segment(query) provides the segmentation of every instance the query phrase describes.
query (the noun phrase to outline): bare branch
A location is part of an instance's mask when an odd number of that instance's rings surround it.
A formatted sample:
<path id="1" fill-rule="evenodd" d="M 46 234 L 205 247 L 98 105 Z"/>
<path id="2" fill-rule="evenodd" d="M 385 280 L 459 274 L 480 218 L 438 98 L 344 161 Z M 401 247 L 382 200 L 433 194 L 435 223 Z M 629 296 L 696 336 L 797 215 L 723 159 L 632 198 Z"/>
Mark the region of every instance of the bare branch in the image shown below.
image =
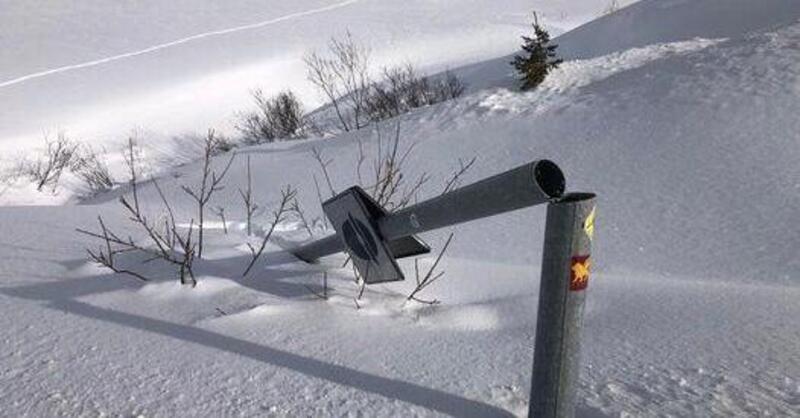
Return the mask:
<path id="1" fill-rule="evenodd" d="M 44 154 L 32 161 L 23 161 L 20 165 L 18 171 L 32 179 L 36 184 L 37 190 L 41 191 L 46 187 L 51 187 L 51 191 L 55 192 L 58 186 L 61 176 L 64 171 L 75 166 L 78 155 L 79 144 L 71 140 L 61 131 L 53 141 L 45 135 L 45 143 Z"/>
<path id="2" fill-rule="evenodd" d="M 297 199 L 293 199 L 288 209 L 288 211 L 296 214 L 299 218 L 304 228 L 308 233 L 310 237 L 314 237 L 314 235 L 309 223 L 308 223 L 304 213 L 299 204 L 299 202 Z"/>
<path id="3" fill-rule="evenodd" d="M 452 190 L 460 185 L 460 180 L 463 175 L 471 168 L 476 161 L 477 157 L 474 157 L 465 164 L 463 160 L 459 158 L 459 164 L 460 168 L 456 171 L 446 183 L 444 189 L 441 194 L 445 194 Z"/>
<path id="4" fill-rule="evenodd" d="M 193 199 L 197 203 L 198 223 L 197 257 L 202 259 L 202 255 L 204 247 L 204 230 L 205 210 L 206 206 L 215 192 L 222 190 L 221 182 L 228 172 L 237 154 L 233 153 L 222 171 L 218 172 L 212 169 L 211 164 L 218 142 L 213 129 L 209 129 L 206 137 L 204 141 L 204 151 L 202 167 L 202 179 L 198 189 L 194 190 L 185 185 L 181 187 L 183 191 Z"/>
<path id="5" fill-rule="evenodd" d="M 96 194 L 110 189 L 114 186 L 114 182 L 107 164 L 90 145 L 84 145 L 78 149 L 73 166 L 73 171 L 84 183 L 91 194 Z"/>
<path id="6" fill-rule="evenodd" d="M 247 155 L 246 163 L 247 181 L 247 186 L 244 192 L 239 188 L 239 193 L 245 206 L 246 224 L 246 229 L 248 237 L 252 235 L 252 220 L 253 216 L 258 209 L 258 205 L 254 202 L 252 192 L 252 180 L 250 159 L 250 155 Z"/>
<path id="7" fill-rule="evenodd" d="M 132 190 L 135 212 L 140 212 L 137 186 L 138 180 L 138 171 L 139 169 L 137 160 L 140 155 L 136 142 L 132 137 L 129 137 L 127 148 L 123 154 L 124 156 L 125 162 L 129 172 L 129 184 Z"/>
<path id="8" fill-rule="evenodd" d="M 106 246 L 105 251 L 101 248 L 97 252 L 87 249 L 87 252 L 91 260 L 92 260 L 99 264 L 108 268 L 116 273 L 123 274 L 127 274 L 136 278 L 142 281 L 149 281 L 148 278 L 136 272 L 118 267 L 115 262 L 114 255 L 121 251 L 112 249 L 112 242 L 105 224 L 100 216 L 98 216 L 98 220 L 102 233 L 102 237 Z"/>
<path id="9" fill-rule="evenodd" d="M 320 207 L 322 206 L 324 202 L 318 181 L 316 175 L 312 175 L 313 180 Z M 327 217 L 323 215 L 322 217 L 323 223 L 326 229 L 330 226 L 329 225 Z"/>
<path id="10" fill-rule="evenodd" d="M 101 240 L 105 243 L 105 250 L 101 249 L 96 252 L 88 250 L 90 258 L 94 261 L 118 273 L 125 273 L 146 281 L 148 278 L 132 270 L 119 268 L 116 263 L 115 255 L 127 252 L 140 252 L 150 256 L 142 263 L 148 263 L 159 259 L 178 267 L 181 284 L 197 285 L 192 267 L 195 255 L 196 246 L 193 241 L 194 219 L 190 223 L 189 228 L 184 237 L 178 230 L 173 210 L 157 181 L 152 181 L 168 214 L 164 221 L 164 232 L 159 232 L 157 228 L 161 221 L 151 223 L 141 209 L 138 196 L 138 172 L 137 155 L 134 142 L 130 138 L 125 157 L 131 178 L 130 185 L 133 198 L 132 202 L 124 196 L 120 197 L 120 202 L 129 215 L 129 220 L 143 230 L 151 245 L 147 246 L 136 243 L 132 237 L 123 238 L 108 229 L 102 218 L 98 217 L 101 233 L 78 229 L 79 233 Z"/>
<path id="11" fill-rule="evenodd" d="M 281 92 L 270 98 L 266 98 L 260 89 L 256 89 L 252 94 L 258 110 L 239 115 L 239 121 L 235 126 L 244 136 L 244 143 L 251 145 L 265 143 L 283 139 L 297 139 L 305 137 L 309 123 L 304 113 L 302 104 L 295 94 L 289 90 Z"/>
<path id="12" fill-rule="evenodd" d="M 228 231 L 227 224 L 225 214 L 225 207 L 220 206 L 216 206 L 216 207 L 211 208 L 212 212 L 216 214 L 221 220 L 221 221 L 223 228 L 224 234 L 228 235 Z"/>
<path id="13" fill-rule="evenodd" d="M 295 199 L 296 191 L 291 186 L 287 186 L 282 192 L 281 201 L 277 210 L 273 212 L 273 220 L 270 225 L 268 231 L 262 240 L 260 247 L 256 250 L 252 245 L 248 245 L 251 252 L 251 260 L 241 277 L 246 277 L 262 254 L 270 238 L 276 227 L 283 219 L 283 217 L 291 200 Z"/>
<path id="14" fill-rule="evenodd" d="M 453 234 L 452 232 L 432 265 L 424 276 L 420 277 L 419 272 L 419 268 L 417 260 L 415 260 L 416 286 L 414 290 L 409 295 L 406 300 L 415 300 L 424 303 L 435 304 L 440 302 L 438 300 L 426 301 L 417 298 L 416 295 L 430 285 L 443 276 L 444 272 L 435 273 L 436 268 L 447 250 L 453 238 Z"/>
<path id="15" fill-rule="evenodd" d="M 404 207 L 415 200 L 422 187 L 431 179 L 427 173 L 422 173 L 414 182 L 409 184 L 403 172 L 405 163 L 415 149 L 416 142 L 401 151 L 401 143 L 400 126 L 398 122 L 395 126 L 393 137 L 389 140 L 388 145 L 384 143 L 380 127 L 376 126 L 376 140 L 377 150 L 373 164 L 373 177 L 375 182 L 371 185 L 363 186 L 378 204 L 390 210 L 396 210 Z M 385 144 L 388 147 L 384 150 Z M 357 175 L 359 175 L 357 166 Z"/>
<path id="16" fill-rule="evenodd" d="M 369 76 L 370 50 L 358 43 L 353 38 L 348 31 L 343 39 L 332 38 L 329 44 L 329 56 L 322 56 L 316 53 L 312 53 L 303 58 L 306 64 L 308 80 L 317 87 L 320 91 L 330 102 L 335 112 L 342 130 L 347 131 L 359 129 L 367 125 L 366 109 L 371 83 Z"/>
<path id="17" fill-rule="evenodd" d="M 168 236 L 168 243 L 170 248 L 173 248 L 175 245 L 175 240 L 174 235 L 171 234 L 172 230 L 171 225 L 176 225 L 176 223 L 173 209 L 166 198 L 158 182 L 153 178 L 153 183 L 155 187 L 164 206 L 167 210 L 169 218 L 166 222 L 165 228 L 165 232 Z"/>
<path id="18" fill-rule="evenodd" d="M 312 154 L 314 158 L 318 163 L 323 173 L 332 198 L 336 193 L 332 185 L 332 182 L 328 171 L 328 167 L 332 162 L 334 160 L 325 160 L 322 154 L 322 152 L 315 147 L 312 147 Z"/>
<path id="19" fill-rule="evenodd" d="M 394 67 L 384 68 L 382 80 L 371 85 L 370 92 L 366 99 L 365 112 L 371 120 L 376 122 L 396 117 L 417 108 L 457 98 L 465 92 L 466 86 L 463 81 L 450 71 L 445 72 L 444 76 L 433 79 L 423 75 L 419 75 L 416 69 L 410 64 Z"/>

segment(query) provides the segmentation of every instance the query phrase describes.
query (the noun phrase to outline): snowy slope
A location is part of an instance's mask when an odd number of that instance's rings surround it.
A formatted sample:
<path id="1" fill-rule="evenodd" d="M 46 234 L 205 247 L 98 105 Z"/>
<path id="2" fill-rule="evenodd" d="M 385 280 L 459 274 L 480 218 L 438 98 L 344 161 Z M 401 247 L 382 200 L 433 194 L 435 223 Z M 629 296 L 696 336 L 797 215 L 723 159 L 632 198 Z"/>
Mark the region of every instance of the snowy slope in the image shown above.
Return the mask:
<path id="1" fill-rule="evenodd" d="M 400 118 L 405 144 L 418 143 L 406 175 L 432 174 L 425 195 L 435 195 L 460 158 L 479 157 L 468 182 L 537 158 L 552 158 L 566 170 L 570 190 L 595 190 L 600 196 L 595 256 L 599 264 L 589 290 L 579 416 L 800 416 L 800 288 L 797 223 L 800 216 L 800 121 L 800 5 L 775 1 L 760 3 L 758 23 L 746 26 L 718 11 L 724 2 L 728 16 L 751 12 L 750 1 L 689 1 L 645 1 L 571 32 L 557 40 L 582 59 L 565 63 L 535 93 L 512 92 L 507 57 L 460 69 L 475 90 L 457 101 L 419 110 Z M 351 299 L 357 291 L 340 255 L 312 267 L 297 261 L 280 249 L 307 237 L 296 221 L 284 223 L 255 279 L 238 278 L 246 252 L 236 189 L 244 183 L 243 158 L 253 158 L 257 200 L 272 208 L 284 183 L 296 185 L 310 218 L 319 216 L 310 151 L 314 145 L 332 159 L 332 181 L 339 190 L 353 183 L 359 139 L 369 155 L 376 148 L 374 132 L 366 130 L 329 139 L 241 149 L 224 189 L 213 204 L 229 206 L 232 232 L 225 236 L 216 224 L 208 231 L 213 247 L 197 268 L 201 275 L 198 289 L 181 289 L 173 278 L 146 284 L 113 276 L 85 262 L 86 239 L 71 232 L 76 227 L 92 227 L 98 212 L 119 229 L 125 224 L 114 200 L 124 189 L 94 199 L 93 206 L 5 208 L 0 212 L 0 293 L 4 350 L 0 359 L 0 396 L 11 415 L 231 415 L 502 416 L 526 412 L 544 211 L 536 208 L 460 226 L 444 264 L 447 276 L 424 294 L 444 301 L 436 307 L 403 304 L 409 282 L 370 287 L 357 311 Z M 179 218 L 189 218 L 192 208 L 178 187 L 198 181 L 198 164 L 188 164 L 159 180 L 167 195 L 174 197 Z M 329 271 L 333 296 L 327 301 L 316 300 L 305 286 L 319 286 L 322 269 Z M 690 17 L 712 23 L 708 32 L 682 31 L 674 22 Z M 636 45 L 607 31 L 615 25 L 650 36 Z M 145 184 L 141 197 L 154 212 L 158 205 L 154 188 Z M 448 231 L 439 231 L 423 237 L 439 249 Z"/>
<path id="2" fill-rule="evenodd" d="M 319 98 L 307 85 L 302 55 L 325 44 L 329 38 L 348 31 L 375 48 L 376 65 L 407 60 L 419 63 L 426 69 L 441 69 L 512 52 L 533 8 L 538 9 L 556 33 L 592 19 L 606 6 L 604 0 L 558 1 L 506 1 L 500 9 L 491 1 L 387 1 L 343 0 L 263 1 L 243 0 L 221 3 L 207 0 L 155 1 L 124 3 L 94 0 L 48 2 L 37 8 L 22 0 L 3 0 L 0 7 L 0 151 L 29 149 L 41 142 L 43 130 L 52 133 L 63 130 L 88 142 L 118 144 L 135 128 L 166 137 L 182 133 L 204 131 L 208 126 L 230 131 L 234 113 L 250 106 L 249 91 L 259 86 L 269 93 L 288 88 L 296 89 L 310 105 L 319 104 Z"/>
<path id="3" fill-rule="evenodd" d="M 656 43 L 683 41 L 697 37 L 708 38 L 720 38 L 735 37 L 754 31 L 774 30 L 797 21 L 797 3 L 792 0 L 763 0 L 757 1 L 735 0 L 644 0 L 621 10 L 616 14 L 595 20 L 559 38 L 564 56 L 571 58 L 588 58 L 636 47 L 640 47 Z"/>

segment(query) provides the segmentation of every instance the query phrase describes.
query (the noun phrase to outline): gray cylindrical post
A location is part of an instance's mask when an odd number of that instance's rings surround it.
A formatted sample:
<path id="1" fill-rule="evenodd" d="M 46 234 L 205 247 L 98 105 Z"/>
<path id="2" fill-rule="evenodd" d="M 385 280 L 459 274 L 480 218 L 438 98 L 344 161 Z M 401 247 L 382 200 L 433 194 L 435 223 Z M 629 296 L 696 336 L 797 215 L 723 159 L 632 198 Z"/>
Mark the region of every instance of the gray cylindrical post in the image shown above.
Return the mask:
<path id="1" fill-rule="evenodd" d="M 339 237 L 334 234 L 294 249 L 290 250 L 297 258 L 306 262 L 311 263 L 323 257 L 343 251 L 344 245 Z"/>
<path id="2" fill-rule="evenodd" d="M 389 240 L 499 214 L 548 202 L 562 195 L 565 188 L 565 180 L 561 169 L 550 160 L 538 160 L 452 191 L 448 193 L 398 211 L 378 221 L 380 231 L 384 239 Z"/>
<path id="3" fill-rule="evenodd" d="M 594 229 L 595 194 L 586 193 L 572 193 L 548 205 L 538 310 L 529 416 L 538 418 L 573 417 L 577 392 L 580 364 L 579 358 L 584 306 L 591 265 L 591 242 Z"/>

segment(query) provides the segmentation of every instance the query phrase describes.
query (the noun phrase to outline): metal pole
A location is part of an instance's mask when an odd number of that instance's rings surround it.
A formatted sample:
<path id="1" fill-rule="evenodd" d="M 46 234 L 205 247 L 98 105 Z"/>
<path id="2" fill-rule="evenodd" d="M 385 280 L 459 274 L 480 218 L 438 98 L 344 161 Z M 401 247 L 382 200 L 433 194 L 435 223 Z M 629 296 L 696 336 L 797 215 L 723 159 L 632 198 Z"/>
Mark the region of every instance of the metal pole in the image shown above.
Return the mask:
<path id="1" fill-rule="evenodd" d="M 344 250 L 344 245 L 339 237 L 333 234 L 294 249 L 288 250 L 298 258 L 306 262 L 311 263 L 323 257 L 340 252 Z"/>
<path id="2" fill-rule="evenodd" d="M 547 202 L 563 194 L 565 186 L 563 174 L 556 164 L 548 160 L 538 160 L 460 188 L 448 193 L 401 210 L 379 221 L 379 229 L 385 240 L 391 240 L 412 234 L 423 232 L 495 215 Z"/>
<path id="3" fill-rule="evenodd" d="M 529 416 L 539 418 L 573 417 L 579 377 L 580 338 L 583 322 L 583 314 L 591 264 L 591 242 L 594 229 L 595 194 L 587 193 L 573 193 L 549 204 L 547 212 L 546 228 L 538 310 Z"/>
<path id="4" fill-rule="evenodd" d="M 383 240 L 391 243 L 397 239 L 432 230 L 547 202 L 562 195 L 565 187 L 564 175 L 556 164 L 548 160 L 538 160 L 472 184 L 459 188 L 441 196 L 428 200 L 378 219 L 378 229 Z M 299 258 L 309 262 L 344 250 L 341 239 L 335 236 L 330 236 L 290 251 Z"/>

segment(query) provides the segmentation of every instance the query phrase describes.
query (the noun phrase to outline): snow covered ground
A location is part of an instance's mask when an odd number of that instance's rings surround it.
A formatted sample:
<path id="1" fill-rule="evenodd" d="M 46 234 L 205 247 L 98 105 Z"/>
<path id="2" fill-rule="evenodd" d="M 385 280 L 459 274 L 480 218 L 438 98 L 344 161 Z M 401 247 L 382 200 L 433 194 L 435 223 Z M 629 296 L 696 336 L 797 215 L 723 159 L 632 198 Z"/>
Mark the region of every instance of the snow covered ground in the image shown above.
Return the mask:
<path id="1" fill-rule="evenodd" d="M 686 1 L 644 0 L 557 38 L 568 61 L 533 93 L 514 92 L 509 60 L 529 4 L 498 7 L 494 3 L 418 2 L 401 11 L 383 2 L 309 3 L 305 9 L 335 7 L 293 22 L 315 28 L 330 15 L 366 22 L 376 40 L 398 39 L 406 22 L 417 22 L 407 40 L 393 45 L 438 69 L 483 60 L 457 69 L 472 89 L 457 101 L 418 110 L 400 118 L 404 145 L 417 144 L 406 173 L 412 177 L 427 171 L 433 178 L 422 195 L 435 195 L 460 158 L 479 157 L 464 181 L 473 181 L 537 158 L 552 158 L 566 171 L 569 190 L 595 190 L 599 196 L 595 271 L 589 288 L 578 416 L 583 417 L 650 416 L 800 416 L 800 263 L 797 221 L 800 215 L 800 4 L 792 1 L 706 0 Z M 368 155 L 376 149 L 374 129 L 330 138 L 240 149 L 223 190 L 212 204 L 228 206 L 229 234 L 217 222 L 208 229 L 210 248 L 196 267 L 200 275 L 197 289 L 183 288 L 170 276 L 145 284 L 107 272 L 86 262 L 85 248 L 98 245 L 73 230 L 94 227 L 98 213 L 119 231 L 128 228 L 115 197 L 129 192 L 125 186 L 80 205 L 56 207 L 5 207 L 0 210 L 0 330 L 0 395 L 4 415 L 279 416 L 524 415 L 528 398 L 544 210 L 535 208 L 459 226 L 443 265 L 447 275 L 422 295 L 443 301 L 435 307 L 404 303 L 410 282 L 370 286 L 356 310 L 352 298 L 358 290 L 340 255 L 309 266 L 294 259 L 283 250 L 308 236 L 293 219 L 280 225 L 277 238 L 253 278 L 239 278 L 247 254 L 237 189 L 245 183 L 244 156 L 252 158 L 257 200 L 271 211 L 283 184 L 294 184 L 310 219 L 321 216 L 313 182 L 312 146 L 332 158 L 331 175 L 337 190 L 353 184 L 359 141 Z M 76 62 L 71 55 L 36 58 L 12 68 L 3 80 L 137 50 L 191 36 L 209 25 L 194 17 L 142 43 L 117 39 L 102 48 L 86 48 Z M 497 40 L 429 62 L 437 47 L 424 41 L 452 31 L 463 18 L 484 22 L 487 9 L 496 17 L 496 33 L 511 33 L 510 44 Z M 158 180 L 182 220 L 194 210 L 179 188 L 199 181 L 198 164 L 180 165 Z M 126 57 L 111 63 L 48 75 L 0 87 L 3 102 L 40 82 L 97 70 L 111 77 L 128 62 Z M 193 40 L 176 47 L 133 57 L 169 65 Z M 305 287 L 318 288 L 324 270 L 330 275 L 331 297 L 323 302 Z M 186 109 L 186 121 L 204 121 L 213 108 L 202 104 Z M 143 184 L 141 198 L 150 211 L 159 210 L 153 184 Z M 594 14 L 588 2 L 576 10 L 561 2 L 569 18 Z M 127 120 L 117 103 L 126 98 L 109 92 L 108 110 Z M 217 27 L 224 29 L 253 23 L 237 14 Z M 440 248 L 449 230 L 424 235 L 434 248 Z M 320 44 L 339 26 L 314 32 Z M 247 68 L 240 63 L 215 60 L 206 65 Z M 156 78 L 171 86 L 181 72 Z M 293 12 L 269 10 L 268 20 Z M 7 203 L 31 197 L 5 195 Z M 171 123 L 154 129 L 183 129 Z"/>

